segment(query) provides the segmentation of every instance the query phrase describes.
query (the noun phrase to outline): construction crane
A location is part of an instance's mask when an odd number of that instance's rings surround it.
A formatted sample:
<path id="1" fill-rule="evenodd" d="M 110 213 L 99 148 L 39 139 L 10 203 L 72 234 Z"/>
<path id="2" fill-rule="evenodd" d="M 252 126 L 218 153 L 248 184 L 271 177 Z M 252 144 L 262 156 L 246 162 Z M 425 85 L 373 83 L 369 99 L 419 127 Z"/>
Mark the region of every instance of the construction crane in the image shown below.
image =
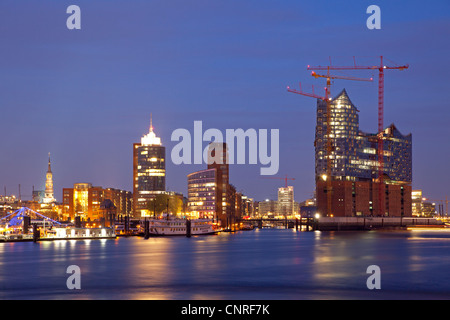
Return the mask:
<path id="1" fill-rule="evenodd" d="M 285 180 L 285 186 L 287 189 L 288 185 L 287 181 L 290 180 L 295 180 L 295 178 L 288 178 L 287 174 L 286 177 L 282 178 L 283 177 L 265 177 L 265 179 L 280 179 Z"/>
<path id="2" fill-rule="evenodd" d="M 334 76 L 329 74 L 329 68 L 328 70 L 328 74 L 326 75 L 322 75 L 318 74 L 314 71 L 312 71 L 311 75 L 316 78 L 327 78 L 327 81 L 333 79 L 342 79 L 346 80 L 365 81 L 373 81 L 373 78 L 361 78 L 345 76 Z"/>
<path id="3" fill-rule="evenodd" d="M 379 190 L 379 214 L 384 215 L 385 209 L 381 200 L 383 197 L 383 173 L 384 169 L 383 146 L 384 118 L 384 70 L 405 70 L 409 68 L 408 64 L 400 66 L 386 66 L 383 61 L 383 56 L 380 56 L 380 65 L 366 66 L 357 65 L 356 62 L 355 57 L 353 57 L 354 62 L 354 66 L 318 66 L 314 67 L 308 66 L 307 70 L 375 70 L 379 70 L 378 81 L 378 147 L 377 154 L 379 165 L 378 183 L 380 183 Z"/>
<path id="4" fill-rule="evenodd" d="M 320 75 L 314 72 L 313 71 L 311 75 L 316 78 L 326 78 L 327 83 L 325 88 L 325 95 L 323 96 L 316 95 L 315 93 L 306 93 L 301 90 L 301 83 L 300 86 L 300 90 L 291 89 L 290 87 L 287 88 L 289 93 L 290 92 L 298 94 L 319 99 L 326 103 L 327 113 L 327 156 L 326 154 L 327 162 L 327 172 L 325 176 L 322 176 L 322 179 L 327 182 L 327 215 L 332 217 L 332 210 L 331 206 L 332 198 L 332 177 L 331 173 L 332 163 L 331 165 L 332 159 L 331 155 L 332 153 L 333 147 L 331 139 L 331 107 L 331 79 L 353 80 L 356 81 L 373 81 L 373 78 L 368 79 L 364 78 L 349 77 L 343 76 L 330 75 L 330 68 L 327 68 L 327 75 Z"/>

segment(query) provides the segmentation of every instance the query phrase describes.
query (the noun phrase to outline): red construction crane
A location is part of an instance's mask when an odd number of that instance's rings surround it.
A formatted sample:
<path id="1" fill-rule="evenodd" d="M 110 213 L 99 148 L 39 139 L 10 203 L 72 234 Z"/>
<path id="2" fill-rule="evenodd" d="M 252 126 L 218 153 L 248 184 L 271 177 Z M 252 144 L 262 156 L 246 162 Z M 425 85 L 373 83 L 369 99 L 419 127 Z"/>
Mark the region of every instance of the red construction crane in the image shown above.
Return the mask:
<path id="1" fill-rule="evenodd" d="M 372 77 L 371 79 L 351 77 L 330 75 L 330 68 L 327 68 L 327 75 L 320 75 L 314 72 L 313 71 L 311 75 L 316 78 L 327 78 L 327 84 L 325 88 L 325 95 L 323 96 L 315 95 L 313 86 L 313 93 L 306 93 L 301 90 L 301 83 L 300 86 L 300 90 L 291 89 L 290 87 L 287 88 L 288 92 L 290 92 L 302 95 L 319 99 L 323 101 L 327 104 L 327 168 L 327 172 L 326 177 L 322 177 L 327 183 L 327 214 L 332 217 L 332 210 L 331 206 L 332 198 L 331 199 L 332 191 L 332 179 L 331 172 L 332 164 L 331 166 L 332 159 L 331 154 L 333 148 L 331 138 L 331 114 L 330 101 L 332 100 L 331 95 L 331 79 L 353 80 L 358 81 L 372 81 L 373 79 Z"/>
<path id="2" fill-rule="evenodd" d="M 295 178 L 288 178 L 287 174 L 285 178 L 279 177 L 265 177 L 265 179 L 280 179 L 285 180 L 285 185 L 286 189 L 288 187 L 287 180 L 295 180 Z"/>
<path id="3" fill-rule="evenodd" d="M 380 182 L 379 199 L 380 199 L 379 214 L 383 216 L 385 210 L 383 205 L 383 201 L 380 200 L 383 198 L 383 188 L 382 184 L 383 180 L 383 171 L 384 166 L 383 151 L 383 142 L 384 120 L 384 70 L 404 70 L 409 68 L 409 65 L 395 66 L 388 66 L 384 64 L 383 59 L 383 56 L 380 57 L 380 65 L 369 66 L 365 66 L 357 65 L 354 57 L 354 66 L 318 66 L 314 67 L 308 66 L 307 70 L 375 70 L 379 70 L 378 83 L 378 149 L 377 153 L 378 157 L 379 167 L 378 181 Z"/>

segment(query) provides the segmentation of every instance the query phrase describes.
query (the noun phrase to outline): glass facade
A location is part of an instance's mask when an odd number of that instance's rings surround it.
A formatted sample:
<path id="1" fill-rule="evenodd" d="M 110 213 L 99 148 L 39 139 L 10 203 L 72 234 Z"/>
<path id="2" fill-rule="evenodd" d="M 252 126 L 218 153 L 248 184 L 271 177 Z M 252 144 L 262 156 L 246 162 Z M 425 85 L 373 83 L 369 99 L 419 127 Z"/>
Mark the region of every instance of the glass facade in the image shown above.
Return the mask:
<path id="1" fill-rule="evenodd" d="M 291 185 L 287 187 L 283 187 L 278 189 L 278 214 L 284 216 L 292 216 L 294 213 L 294 189 Z"/>
<path id="2" fill-rule="evenodd" d="M 328 125 L 327 103 L 319 99 L 317 105 L 317 118 L 315 144 L 315 160 L 316 178 L 321 177 L 327 173 L 327 161 L 331 161 L 331 174 L 334 180 L 341 180 L 360 181 L 377 179 L 379 174 L 379 163 L 377 154 L 378 144 L 378 136 L 374 134 L 369 134 L 359 130 L 359 111 L 351 101 L 345 89 L 330 102 L 330 121 Z M 410 183 L 412 179 L 412 141 L 411 134 L 405 136 L 400 133 L 394 125 L 391 125 L 383 131 L 383 141 L 384 157 L 383 172 L 393 181 Z M 327 144 L 328 138 L 331 142 L 331 153 L 327 156 Z M 329 125 L 330 131 L 329 137 L 327 131 Z"/>
<path id="3" fill-rule="evenodd" d="M 151 125 L 149 132 L 141 138 L 141 143 L 135 143 L 133 146 L 133 216 L 138 217 L 147 216 L 149 213 L 149 203 L 157 194 L 164 193 L 166 189 L 165 180 L 166 171 L 165 170 L 165 147 L 162 146 L 161 139 L 156 136 Z"/>
<path id="4" fill-rule="evenodd" d="M 136 151 L 137 155 L 137 175 L 135 181 L 137 185 L 137 191 L 165 191 L 165 147 L 161 146 L 138 146 Z"/>
<path id="5" fill-rule="evenodd" d="M 216 169 L 207 169 L 201 171 L 195 172 L 188 175 L 188 197 L 189 201 L 188 203 L 189 211 L 200 218 L 213 218 L 215 217 L 217 201 L 216 194 L 217 181 L 216 180 Z"/>

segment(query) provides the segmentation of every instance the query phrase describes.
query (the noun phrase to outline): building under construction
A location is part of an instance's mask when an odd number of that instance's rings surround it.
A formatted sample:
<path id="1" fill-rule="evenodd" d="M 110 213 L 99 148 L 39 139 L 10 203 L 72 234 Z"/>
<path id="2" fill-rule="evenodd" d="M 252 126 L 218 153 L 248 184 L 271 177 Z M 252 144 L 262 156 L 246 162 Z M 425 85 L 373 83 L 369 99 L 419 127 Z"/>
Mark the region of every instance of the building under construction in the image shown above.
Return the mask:
<path id="1" fill-rule="evenodd" d="M 412 149 L 412 134 L 404 135 L 392 124 L 382 132 L 383 140 L 383 167 L 381 173 L 377 153 L 380 133 L 375 134 L 365 133 L 359 129 L 359 111 L 349 98 L 347 93 L 344 89 L 338 96 L 327 102 L 318 99 L 317 108 L 317 120 L 315 142 L 315 165 L 317 209 L 322 216 L 411 216 Z M 331 210 L 328 209 L 328 181 L 331 178 Z M 331 151 L 329 156 L 327 152 L 328 139 L 330 139 Z M 326 174 L 329 160 L 331 177 Z M 328 123 L 327 107 L 331 115 Z"/>
<path id="2" fill-rule="evenodd" d="M 317 120 L 315 144 L 316 166 L 316 186 L 317 212 L 323 216 L 411 216 L 412 148 L 411 134 L 405 136 L 400 133 L 394 125 L 384 128 L 384 78 L 386 70 L 407 70 L 409 65 L 386 65 L 381 55 L 379 65 L 358 65 L 354 57 L 354 64 L 349 66 L 338 66 L 330 64 L 329 66 L 308 66 L 307 70 L 313 70 L 312 75 L 316 78 L 325 78 L 327 82 L 324 96 L 302 91 L 288 87 L 288 91 L 317 99 Z M 332 80 L 336 79 L 360 81 L 373 81 L 373 77 L 369 79 L 344 76 L 330 75 L 330 70 L 361 70 L 378 71 L 378 132 L 374 134 L 365 133 L 359 130 L 359 123 L 358 110 L 350 100 L 344 89 L 337 97 L 332 98 L 330 92 Z M 316 74 L 317 70 L 328 71 L 325 75 Z"/>

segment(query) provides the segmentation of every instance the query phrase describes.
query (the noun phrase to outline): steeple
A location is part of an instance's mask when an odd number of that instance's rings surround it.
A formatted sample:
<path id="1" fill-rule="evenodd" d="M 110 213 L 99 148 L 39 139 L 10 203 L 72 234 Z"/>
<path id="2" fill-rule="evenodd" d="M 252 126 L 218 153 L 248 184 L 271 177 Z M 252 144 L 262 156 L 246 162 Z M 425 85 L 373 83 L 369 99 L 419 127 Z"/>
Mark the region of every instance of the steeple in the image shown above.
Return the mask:
<path id="1" fill-rule="evenodd" d="M 51 163 L 50 156 L 50 152 L 47 154 L 49 155 L 48 166 L 48 171 L 46 172 L 51 173 Z"/>
<path id="2" fill-rule="evenodd" d="M 54 197 L 53 180 L 53 178 L 51 168 L 51 163 L 50 154 L 49 152 L 48 169 L 48 170 L 46 174 L 45 193 L 43 200 L 43 203 L 48 204 L 53 203 L 56 201 Z"/>

